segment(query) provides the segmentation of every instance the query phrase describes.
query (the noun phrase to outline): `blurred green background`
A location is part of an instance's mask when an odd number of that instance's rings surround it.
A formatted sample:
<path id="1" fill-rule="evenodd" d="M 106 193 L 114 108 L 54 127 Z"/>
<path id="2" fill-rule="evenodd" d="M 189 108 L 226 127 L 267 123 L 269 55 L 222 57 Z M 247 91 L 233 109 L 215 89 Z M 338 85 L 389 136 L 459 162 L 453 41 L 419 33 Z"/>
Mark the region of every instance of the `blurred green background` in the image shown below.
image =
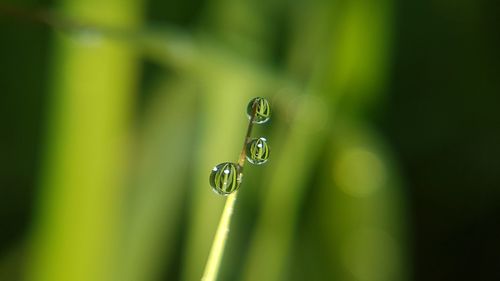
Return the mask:
<path id="1" fill-rule="evenodd" d="M 341 280 L 345 281 L 420 280 L 499 280 L 500 250 L 500 115 L 498 8 L 493 1 L 298 0 L 188 0 L 184 1 L 126 0 L 0 1 L 0 279 L 41 281 L 78 280 L 200 280 L 225 199 L 211 191 L 207 180 L 211 168 L 220 162 L 236 161 L 246 128 L 245 107 L 253 96 L 267 97 L 272 107 L 272 121 L 255 127 L 253 136 L 265 136 L 271 144 L 271 157 L 267 165 L 246 167 L 218 280 Z"/>

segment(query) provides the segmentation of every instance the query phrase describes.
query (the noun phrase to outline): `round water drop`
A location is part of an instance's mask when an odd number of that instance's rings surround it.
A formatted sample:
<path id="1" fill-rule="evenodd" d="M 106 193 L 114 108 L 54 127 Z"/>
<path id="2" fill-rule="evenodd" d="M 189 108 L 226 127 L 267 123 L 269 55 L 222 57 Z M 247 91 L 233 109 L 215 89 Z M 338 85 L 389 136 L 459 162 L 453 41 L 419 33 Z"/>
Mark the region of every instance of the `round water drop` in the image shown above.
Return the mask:
<path id="1" fill-rule="evenodd" d="M 210 184 L 214 192 L 221 195 L 226 195 L 230 194 L 234 192 L 238 189 L 241 182 L 241 173 L 239 172 L 239 168 L 236 164 L 227 162 L 216 165 L 212 170 L 209 179 Z"/>
<path id="2" fill-rule="evenodd" d="M 246 156 L 248 161 L 253 164 L 259 165 L 263 164 L 268 161 L 270 151 L 269 147 L 265 138 L 259 138 L 251 140 L 247 145 L 246 148 Z"/>
<path id="3" fill-rule="evenodd" d="M 260 97 L 256 97 L 250 101 L 247 107 L 247 114 L 250 120 L 255 111 L 255 116 L 253 122 L 259 124 L 267 122 L 269 120 L 271 112 L 269 102 L 265 99 Z"/>

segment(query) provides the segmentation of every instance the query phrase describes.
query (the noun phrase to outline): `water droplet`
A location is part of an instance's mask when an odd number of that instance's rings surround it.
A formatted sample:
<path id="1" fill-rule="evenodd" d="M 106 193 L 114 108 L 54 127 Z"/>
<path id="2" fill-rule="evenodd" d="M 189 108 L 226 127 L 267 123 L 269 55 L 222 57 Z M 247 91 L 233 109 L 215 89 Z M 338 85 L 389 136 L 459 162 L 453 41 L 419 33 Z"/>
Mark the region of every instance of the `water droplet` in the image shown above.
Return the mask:
<path id="1" fill-rule="evenodd" d="M 242 175 L 239 168 L 236 164 L 227 162 L 216 165 L 212 170 L 209 179 L 210 184 L 214 192 L 221 195 L 227 195 L 232 193 L 236 191 L 239 187 L 241 183 L 241 179 Z"/>
<path id="2" fill-rule="evenodd" d="M 246 149 L 246 156 L 248 161 L 253 164 L 259 165 L 263 164 L 268 161 L 270 151 L 269 147 L 265 138 L 257 138 L 252 140 L 247 144 Z"/>
<path id="3" fill-rule="evenodd" d="M 271 112 L 269 102 L 265 99 L 260 97 L 256 97 L 250 101 L 247 107 L 247 114 L 249 118 L 251 118 L 255 109 L 255 117 L 253 123 L 261 124 L 266 122 L 269 120 Z M 256 107 L 254 110 L 254 106 Z"/>

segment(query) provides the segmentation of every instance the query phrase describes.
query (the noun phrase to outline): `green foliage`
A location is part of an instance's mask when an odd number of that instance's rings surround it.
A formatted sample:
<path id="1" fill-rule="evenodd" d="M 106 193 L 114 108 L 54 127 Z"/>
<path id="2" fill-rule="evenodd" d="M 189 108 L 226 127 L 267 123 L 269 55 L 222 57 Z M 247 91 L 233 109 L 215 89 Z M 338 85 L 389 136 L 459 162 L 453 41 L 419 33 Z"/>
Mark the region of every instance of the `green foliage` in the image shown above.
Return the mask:
<path id="1" fill-rule="evenodd" d="M 35 224 L 29 240 L 31 261 L 27 267 L 27 281 L 97 280 L 171 280 L 197 280 L 201 278 L 224 202 L 210 190 L 208 175 L 214 163 L 233 160 L 238 153 L 245 127 L 244 108 L 253 96 L 266 96 L 273 110 L 269 126 L 255 129 L 264 131 L 274 151 L 264 168 L 254 166 L 239 190 L 226 252 L 220 266 L 219 280 L 273 281 L 282 280 L 351 280 L 370 281 L 407 279 L 404 212 L 397 175 L 390 151 L 365 116 L 370 107 L 377 103 L 384 89 L 391 38 L 392 2 L 388 0 L 376 2 L 366 0 L 304 1 L 299 2 L 236 0 L 207 1 L 190 29 L 142 22 L 142 4 L 140 0 L 109 1 L 67 0 L 58 6 L 58 15 L 89 26 L 74 26 L 66 31 L 55 25 L 51 76 L 53 82 L 48 136 Z M 156 66 L 141 76 L 140 64 L 144 59 Z M 144 105 L 139 111 L 137 93 L 144 98 Z"/>

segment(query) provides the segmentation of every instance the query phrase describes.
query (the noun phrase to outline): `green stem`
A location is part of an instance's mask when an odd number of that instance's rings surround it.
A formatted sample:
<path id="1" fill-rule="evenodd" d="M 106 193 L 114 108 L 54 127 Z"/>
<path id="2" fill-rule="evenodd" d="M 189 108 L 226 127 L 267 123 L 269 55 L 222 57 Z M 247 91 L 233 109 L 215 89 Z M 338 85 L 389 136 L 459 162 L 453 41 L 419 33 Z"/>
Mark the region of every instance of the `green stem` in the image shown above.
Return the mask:
<path id="1" fill-rule="evenodd" d="M 208 258 L 203 276 L 201 280 L 204 281 L 214 281 L 217 276 L 228 236 L 230 223 L 237 195 L 237 191 L 228 196 L 219 223 Z M 239 172 L 239 178 L 241 178 L 246 156 L 246 147 L 249 141 L 253 127 L 257 106 L 256 100 L 253 102 L 252 109 L 252 115 L 249 121 L 243 147 L 240 154 L 238 162 Z"/>
<path id="2" fill-rule="evenodd" d="M 226 201 L 224 209 L 222 214 L 220 220 L 214 239 L 207 262 L 203 276 L 201 280 L 204 281 L 215 281 L 220 267 L 220 263 L 224 252 L 225 246 L 228 236 L 230 224 L 235 202 L 236 202 L 237 192 L 233 192 L 235 193 L 229 195 Z"/>

